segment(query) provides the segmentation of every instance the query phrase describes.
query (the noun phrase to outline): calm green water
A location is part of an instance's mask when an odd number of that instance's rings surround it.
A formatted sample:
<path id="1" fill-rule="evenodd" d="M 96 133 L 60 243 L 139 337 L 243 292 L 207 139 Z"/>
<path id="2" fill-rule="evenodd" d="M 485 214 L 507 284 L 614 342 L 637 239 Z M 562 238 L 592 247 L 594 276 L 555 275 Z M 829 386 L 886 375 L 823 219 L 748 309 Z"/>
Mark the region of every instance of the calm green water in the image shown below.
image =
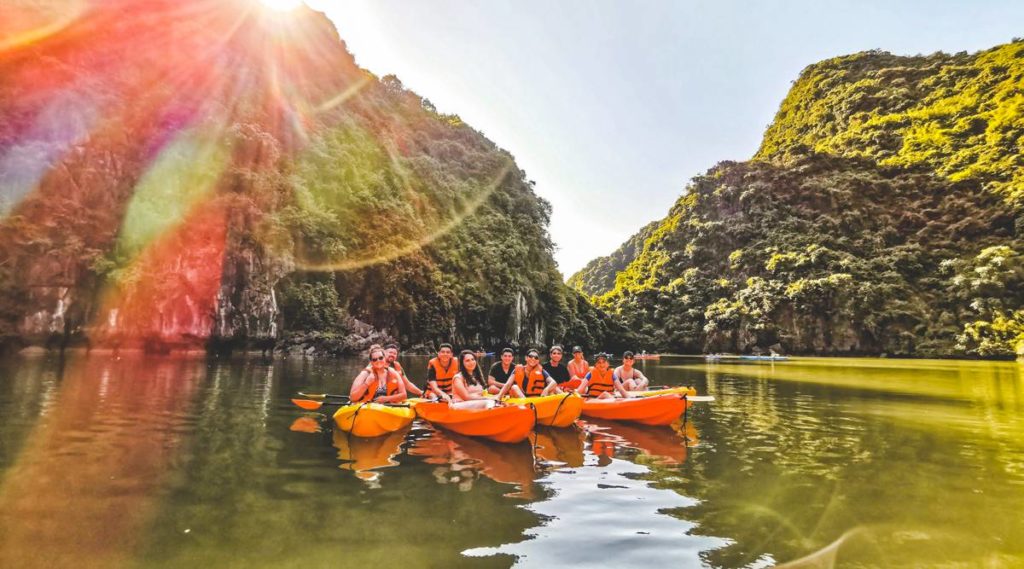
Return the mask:
<path id="1" fill-rule="evenodd" d="M 435 432 L 425 425 L 382 440 L 353 440 L 316 429 L 318 423 L 288 401 L 297 390 L 343 391 L 362 363 L 354 361 L 276 361 L 72 356 L 0 360 L 0 567 L 436 567 L 583 566 L 760 567 L 798 560 L 801 567 L 1021 567 L 1024 562 L 1024 367 L 1015 363 L 806 359 L 780 363 L 708 364 L 696 359 L 668 358 L 643 365 L 656 384 L 692 384 L 718 401 L 695 407 L 686 425 L 660 429 L 616 424 L 584 424 L 580 430 L 539 431 L 534 444 L 500 445 Z M 417 370 L 426 360 L 409 358 L 404 363 Z"/>

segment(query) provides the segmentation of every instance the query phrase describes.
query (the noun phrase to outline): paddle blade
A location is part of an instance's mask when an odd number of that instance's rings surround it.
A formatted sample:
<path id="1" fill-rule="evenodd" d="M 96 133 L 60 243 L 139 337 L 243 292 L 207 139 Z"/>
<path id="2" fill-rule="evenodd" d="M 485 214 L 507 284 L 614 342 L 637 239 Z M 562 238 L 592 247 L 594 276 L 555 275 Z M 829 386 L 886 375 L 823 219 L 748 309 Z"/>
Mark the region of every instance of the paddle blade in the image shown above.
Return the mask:
<path id="1" fill-rule="evenodd" d="M 308 410 L 316 410 L 320 408 L 323 404 L 322 402 L 303 399 L 294 398 L 290 400 L 296 405 L 301 408 Z"/>
<path id="2" fill-rule="evenodd" d="M 686 396 L 686 399 L 691 402 L 712 402 L 716 400 L 714 396 L 707 395 L 705 396 Z"/>
<path id="3" fill-rule="evenodd" d="M 566 382 L 559 386 L 562 389 L 576 389 L 581 385 L 582 381 L 579 379 L 573 379 Z"/>

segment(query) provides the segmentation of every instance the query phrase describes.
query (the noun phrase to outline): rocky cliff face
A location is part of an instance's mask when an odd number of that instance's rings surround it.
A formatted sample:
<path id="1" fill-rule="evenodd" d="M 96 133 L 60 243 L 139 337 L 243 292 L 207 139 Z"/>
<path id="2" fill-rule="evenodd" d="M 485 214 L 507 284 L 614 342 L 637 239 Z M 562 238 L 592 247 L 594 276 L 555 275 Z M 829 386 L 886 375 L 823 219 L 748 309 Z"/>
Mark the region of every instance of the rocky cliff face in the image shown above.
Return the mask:
<path id="1" fill-rule="evenodd" d="M 0 37 L 26 38 L 0 54 L 0 286 L 0 332 L 9 344 L 114 346 L 164 350 L 295 345 L 287 336 L 315 339 L 308 348 L 337 352 L 361 345 L 365 338 L 395 337 L 410 345 L 451 339 L 464 344 L 545 343 L 567 339 L 593 345 L 624 337 L 617 327 L 560 282 L 546 228 L 551 213 L 509 155 L 453 115 L 443 115 L 393 77 L 378 78 L 358 67 L 326 17 L 305 8 L 281 15 L 249 0 L 121 0 L 82 4 L 78 12 L 55 14 L 31 3 L 4 9 Z"/>
<path id="2" fill-rule="evenodd" d="M 1024 113 L 1019 93 L 1024 84 L 1024 46 L 1019 41 L 976 54 L 905 57 L 869 51 L 808 66 L 790 91 L 753 162 L 723 162 L 695 179 L 667 216 L 641 239 L 638 235 L 612 257 L 595 261 L 572 281 L 578 286 L 601 284 L 590 289 L 595 304 L 622 317 L 631 327 L 669 350 L 749 352 L 773 347 L 790 352 L 816 354 L 897 354 L 901 355 L 1010 354 L 1024 341 L 1024 263 L 1019 179 L 1024 171 Z M 620 267 L 609 291 L 606 267 Z"/>

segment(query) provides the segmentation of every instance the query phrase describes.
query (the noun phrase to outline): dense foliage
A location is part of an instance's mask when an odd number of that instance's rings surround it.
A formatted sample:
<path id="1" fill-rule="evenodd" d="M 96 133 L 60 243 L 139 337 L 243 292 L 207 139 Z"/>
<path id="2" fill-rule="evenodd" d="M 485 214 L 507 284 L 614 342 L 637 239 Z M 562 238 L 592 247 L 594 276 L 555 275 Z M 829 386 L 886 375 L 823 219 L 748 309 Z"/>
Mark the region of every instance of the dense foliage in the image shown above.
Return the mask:
<path id="1" fill-rule="evenodd" d="M 1024 198 L 1024 41 L 1020 40 L 982 52 L 903 57 L 876 50 L 823 61 L 805 69 L 783 102 L 755 158 L 770 159 L 813 152 L 866 157 L 885 166 L 927 165 L 931 170 L 952 180 L 975 179 L 1019 206 Z"/>
<path id="2" fill-rule="evenodd" d="M 167 344 L 266 345 L 293 332 L 316 338 L 343 338 L 368 326 L 410 345 L 449 341 L 472 345 L 574 343 L 622 348 L 628 335 L 561 281 L 547 229 L 551 211 L 510 155 L 454 115 L 442 114 L 391 76 L 379 78 L 357 67 L 327 18 L 304 8 L 284 16 L 263 10 L 257 2 L 197 0 L 184 10 L 179 2 L 130 0 L 115 6 L 91 5 L 59 33 L 10 52 L 0 61 L 0 158 L 9 169 L 0 174 L 5 217 L 0 226 L 0 327 L 8 338 L 120 344 L 136 339 Z"/>
<path id="3" fill-rule="evenodd" d="M 637 256 L 642 250 L 644 244 L 654 230 L 659 226 L 659 222 L 652 222 L 645 226 L 610 255 L 592 260 L 582 269 L 571 276 L 567 282 L 571 287 L 588 296 L 599 295 L 612 290 L 615 286 L 617 275 L 625 269 Z"/>
<path id="4" fill-rule="evenodd" d="M 670 351 L 745 351 L 772 348 L 801 353 L 885 353 L 903 355 L 1008 354 L 1024 352 L 1024 298 L 1021 263 L 1022 201 L 1024 180 L 1024 44 L 1019 41 L 974 55 L 899 57 L 877 51 L 820 62 L 806 69 L 789 93 L 753 162 L 720 164 L 693 182 L 657 228 L 646 228 L 609 259 L 595 261 L 571 281 L 602 308 L 621 315 L 628 324 Z M 609 291 L 608 267 L 620 268 Z"/>

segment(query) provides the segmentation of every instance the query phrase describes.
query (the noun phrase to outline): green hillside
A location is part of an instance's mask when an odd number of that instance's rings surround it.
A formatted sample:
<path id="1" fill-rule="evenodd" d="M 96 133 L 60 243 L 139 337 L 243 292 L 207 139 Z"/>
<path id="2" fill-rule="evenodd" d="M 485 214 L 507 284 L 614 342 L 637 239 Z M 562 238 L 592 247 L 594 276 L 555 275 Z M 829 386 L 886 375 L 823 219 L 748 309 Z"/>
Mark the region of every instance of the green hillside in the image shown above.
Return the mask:
<path id="1" fill-rule="evenodd" d="M 742 163 L 723 162 L 696 179 L 644 242 L 637 257 L 616 276 L 614 289 L 591 297 L 595 304 L 614 313 L 664 351 L 757 351 L 772 347 L 794 353 L 846 353 L 911 355 L 1010 354 L 1024 348 L 1024 259 L 1021 207 L 1024 143 L 1024 42 L 1015 42 L 980 53 L 906 58 L 872 51 L 810 65 L 790 90 L 753 161 Z M 593 261 L 572 283 L 610 282 L 602 268 L 622 263 L 619 258 Z"/>
<path id="2" fill-rule="evenodd" d="M 582 293 L 589 296 L 600 295 L 614 289 L 617 275 L 627 267 L 637 256 L 642 250 L 644 244 L 651 234 L 661 223 L 653 222 L 645 226 L 610 255 L 592 260 L 582 269 L 571 276 L 567 282 L 569 286 Z"/>
<path id="3" fill-rule="evenodd" d="M 79 345 L 145 349 L 267 347 L 340 352 L 393 336 L 407 346 L 452 341 L 466 346 L 562 342 L 622 346 L 622 330 L 561 281 L 547 229 L 550 209 L 509 154 L 454 115 L 444 115 L 393 77 L 379 78 L 357 66 L 327 17 L 303 7 L 284 16 L 247 0 L 193 3 L 188 10 L 166 0 L 134 0 L 90 5 L 64 29 L 0 56 L 0 198 L 0 332 L 8 345 Z"/>

